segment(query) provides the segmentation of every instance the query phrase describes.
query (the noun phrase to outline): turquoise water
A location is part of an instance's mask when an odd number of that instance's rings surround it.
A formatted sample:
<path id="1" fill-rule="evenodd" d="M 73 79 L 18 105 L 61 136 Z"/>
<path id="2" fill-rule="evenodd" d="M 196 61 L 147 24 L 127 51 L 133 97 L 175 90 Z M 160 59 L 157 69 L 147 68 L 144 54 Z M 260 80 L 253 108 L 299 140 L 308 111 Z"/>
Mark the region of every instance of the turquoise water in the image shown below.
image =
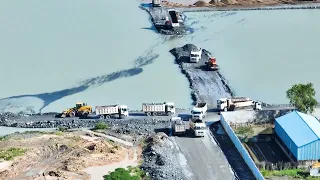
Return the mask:
<path id="1" fill-rule="evenodd" d="M 1 87 L 0 96 L 0 111 L 40 111 L 44 112 L 51 111 L 61 111 L 65 108 L 73 106 L 78 101 L 84 101 L 91 105 L 105 105 L 117 103 L 128 105 L 130 109 L 141 109 L 141 102 L 155 102 L 174 101 L 178 107 L 189 107 L 191 102 L 187 79 L 181 74 L 179 68 L 173 62 L 173 56 L 168 52 L 171 48 L 172 44 L 164 44 L 160 35 L 154 32 L 149 21 L 149 15 L 138 7 L 140 1 L 130 1 L 80 0 L 76 2 L 68 0 L 44 1 L 37 0 L 23 1 L 13 0 L 0 2 L 0 21 L 2 25 L 0 29 L 0 60 L 3 67 L 0 73 L 0 77 L 8 77 L 2 79 L 2 83 L 7 85 Z M 143 64 L 149 64 L 137 68 L 137 60 Z"/>

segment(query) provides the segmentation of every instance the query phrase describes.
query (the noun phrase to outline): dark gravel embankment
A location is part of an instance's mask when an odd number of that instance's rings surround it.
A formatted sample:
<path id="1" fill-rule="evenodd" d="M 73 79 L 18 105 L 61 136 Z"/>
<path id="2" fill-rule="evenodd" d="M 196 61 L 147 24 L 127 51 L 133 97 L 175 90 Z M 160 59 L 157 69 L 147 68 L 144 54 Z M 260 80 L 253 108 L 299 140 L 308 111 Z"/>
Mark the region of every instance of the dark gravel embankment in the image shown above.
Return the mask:
<path id="1" fill-rule="evenodd" d="M 159 133 L 147 139 L 146 143 L 147 143 L 146 147 L 144 150 L 143 155 L 144 161 L 141 167 L 144 170 L 148 173 L 152 180 L 178 180 L 187 179 L 183 172 L 183 170 L 179 163 L 179 154 L 178 156 L 179 151 L 175 148 L 173 148 L 173 144 L 167 136 L 167 135 L 163 133 Z"/>
<path id="2" fill-rule="evenodd" d="M 188 79 L 190 83 L 190 87 L 192 90 L 191 96 L 194 102 L 204 102 L 208 103 L 208 105 L 212 107 L 216 107 L 216 103 L 219 98 L 230 97 L 233 95 L 233 92 L 226 80 L 223 76 L 219 71 L 209 71 L 205 70 L 205 62 L 208 60 L 210 53 L 204 49 L 202 55 L 201 60 L 197 63 L 189 63 L 190 53 L 192 49 L 196 48 L 196 46 L 192 44 L 186 44 L 184 47 L 175 48 L 170 51 L 176 58 L 176 62 L 179 66 L 183 74 L 185 74 Z"/>
<path id="3" fill-rule="evenodd" d="M 188 33 L 188 32 L 187 28 L 183 22 L 179 22 L 179 27 L 174 27 L 174 28 L 166 26 L 165 25 L 165 21 L 166 17 L 169 17 L 170 19 L 170 16 L 166 7 L 152 7 L 152 5 L 150 4 L 143 4 L 139 7 L 143 10 L 147 11 L 151 17 L 151 20 L 155 28 L 159 33 L 167 35 L 183 35 Z"/>

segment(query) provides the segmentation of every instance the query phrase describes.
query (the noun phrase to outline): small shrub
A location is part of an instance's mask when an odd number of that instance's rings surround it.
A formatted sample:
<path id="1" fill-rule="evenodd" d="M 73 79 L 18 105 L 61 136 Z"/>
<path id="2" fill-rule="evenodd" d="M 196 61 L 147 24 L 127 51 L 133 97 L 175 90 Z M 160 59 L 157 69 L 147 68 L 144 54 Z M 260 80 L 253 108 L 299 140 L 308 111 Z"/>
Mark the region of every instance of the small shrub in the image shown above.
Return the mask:
<path id="1" fill-rule="evenodd" d="M 112 172 L 108 175 L 106 175 L 104 176 L 104 180 L 141 180 L 141 178 L 135 175 L 134 176 L 130 175 L 131 172 L 130 171 L 123 168 L 118 168 L 113 172 Z"/>
<path id="2" fill-rule="evenodd" d="M 62 132 L 66 132 L 68 129 L 65 127 L 58 127 L 57 130 Z"/>
<path id="3" fill-rule="evenodd" d="M 55 132 L 55 135 L 60 136 L 64 135 L 63 134 L 63 132 L 62 131 L 59 131 Z"/>
<path id="4" fill-rule="evenodd" d="M 103 122 L 100 122 L 96 124 L 94 129 L 96 130 L 103 129 L 107 129 L 108 127 L 108 125 L 107 124 Z"/>
<path id="5" fill-rule="evenodd" d="M 26 149 L 18 148 L 11 148 L 7 149 L 1 149 L 0 152 L 0 159 L 9 160 L 11 160 L 16 157 L 19 156 L 23 155 L 26 151 Z"/>
<path id="6" fill-rule="evenodd" d="M 146 174 L 142 169 L 141 171 L 140 167 L 136 167 L 128 166 L 127 169 L 121 168 L 117 168 L 113 173 L 112 171 L 109 175 L 105 175 L 104 178 L 104 180 L 143 180 L 150 180 L 150 177 L 146 175 Z"/>
<path id="7" fill-rule="evenodd" d="M 7 136 L 2 136 L 0 137 L 0 141 L 5 141 L 9 139 L 9 136 L 5 135 Z"/>

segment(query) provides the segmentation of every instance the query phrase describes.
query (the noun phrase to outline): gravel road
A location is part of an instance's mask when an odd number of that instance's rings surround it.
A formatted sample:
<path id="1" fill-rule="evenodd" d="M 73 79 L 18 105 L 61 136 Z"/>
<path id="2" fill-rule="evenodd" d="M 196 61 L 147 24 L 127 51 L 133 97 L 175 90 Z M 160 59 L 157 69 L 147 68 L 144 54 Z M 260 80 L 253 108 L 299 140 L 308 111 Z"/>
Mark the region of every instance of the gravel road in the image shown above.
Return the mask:
<path id="1" fill-rule="evenodd" d="M 209 180 L 222 180 L 220 179 L 230 180 L 234 179 L 234 175 L 230 167 L 228 162 L 222 153 L 218 145 L 215 144 L 210 137 L 210 135 L 207 130 L 207 135 L 203 138 L 178 137 L 174 137 L 181 151 L 186 158 L 189 166 L 192 170 L 192 174 L 191 179 L 198 180 L 202 179 Z"/>

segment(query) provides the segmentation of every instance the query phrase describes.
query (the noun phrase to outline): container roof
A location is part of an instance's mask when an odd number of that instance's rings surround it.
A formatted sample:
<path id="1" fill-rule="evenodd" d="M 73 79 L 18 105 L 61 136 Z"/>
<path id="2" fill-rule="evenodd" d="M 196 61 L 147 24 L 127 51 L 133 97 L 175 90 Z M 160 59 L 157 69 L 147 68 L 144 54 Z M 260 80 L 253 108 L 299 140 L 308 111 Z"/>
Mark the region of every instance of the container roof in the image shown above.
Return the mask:
<path id="1" fill-rule="evenodd" d="M 320 139 L 320 123 L 316 117 L 302 113 L 297 111 L 294 111 L 290 113 L 275 119 L 278 123 L 284 130 L 292 140 L 298 147 L 300 147 L 312 142 Z"/>

